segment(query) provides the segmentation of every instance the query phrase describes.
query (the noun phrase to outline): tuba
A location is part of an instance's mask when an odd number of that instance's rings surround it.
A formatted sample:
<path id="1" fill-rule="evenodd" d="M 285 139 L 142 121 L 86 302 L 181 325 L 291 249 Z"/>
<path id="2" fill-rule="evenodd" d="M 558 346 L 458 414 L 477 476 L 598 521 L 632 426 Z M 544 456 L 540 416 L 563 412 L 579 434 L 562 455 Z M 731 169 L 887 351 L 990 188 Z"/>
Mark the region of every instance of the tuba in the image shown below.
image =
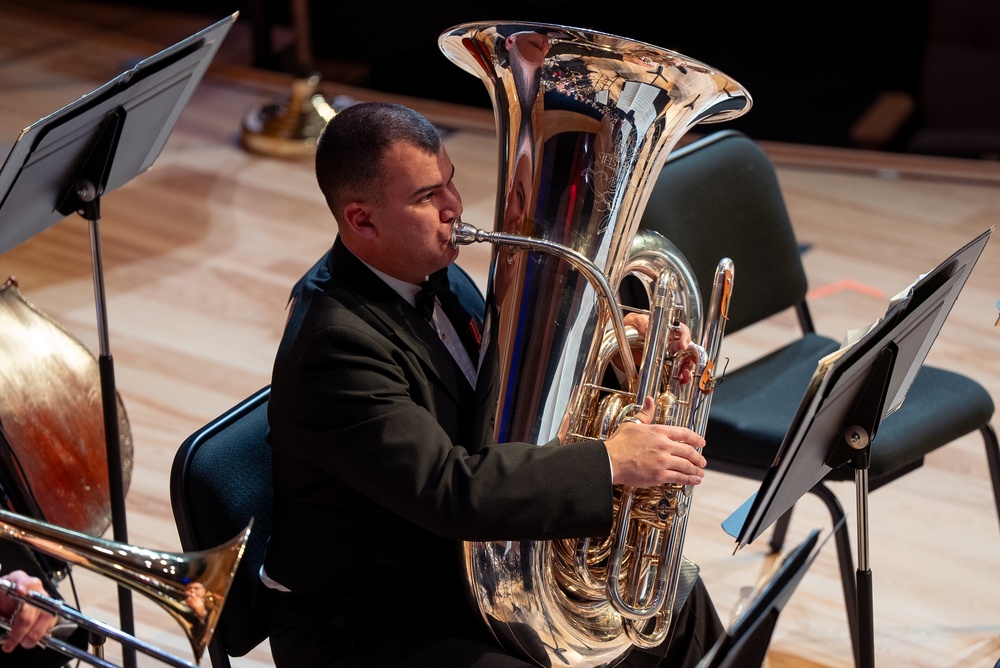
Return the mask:
<path id="1" fill-rule="evenodd" d="M 703 435 L 733 278 L 732 261 L 721 259 L 710 299 L 703 312 L 698 288 L 686 259 L 667 238 L 637 229 L 652 186 L 670 150 L 692 125 L 733 119 L 749 110 L 752 100 L 744 88 L 725 75 L 678 53 L 609 34 L 557 25 L 472 23 L 452 27 L 439 37 L 439 47 L 454 64 L 482 79 L 491 95 L 496 121 L 500 165 L 494 228 L 491 232 L 455 220 L 451 244 L 493 243 L 486 299 L 487 309 L 477 393 L 482 412 L 478 436 L 484 442 L 566 443 L 607 437 L 649 397 L 656 399 L 656 423 L 686 426 Z M 469 595 L 502 646 L 539 665 L 614 666 L 635 647 L 655 647 L 667 637 L 683 568 L 697 568 L 681 557 L 692 489 L 672 484 L 641 490 L 618 485 L 614 490 L 614 522 L 608 536 L 540 541 L 521 540 L 465 542 L 464 561 Z M 623 322 L 629 308 L 619 304 L 618 292 L 626 276 L 639 280 L 649 298 L 646 338 Z M 682 322 L 691 329 L 693 344 L 677 354 L 669 353 L 669 332 Z M 694 367 L 692 383 L 679 382 L 681 365 Z M 619 382 L 608 383 L 614 359 L 621 365 Z"/>

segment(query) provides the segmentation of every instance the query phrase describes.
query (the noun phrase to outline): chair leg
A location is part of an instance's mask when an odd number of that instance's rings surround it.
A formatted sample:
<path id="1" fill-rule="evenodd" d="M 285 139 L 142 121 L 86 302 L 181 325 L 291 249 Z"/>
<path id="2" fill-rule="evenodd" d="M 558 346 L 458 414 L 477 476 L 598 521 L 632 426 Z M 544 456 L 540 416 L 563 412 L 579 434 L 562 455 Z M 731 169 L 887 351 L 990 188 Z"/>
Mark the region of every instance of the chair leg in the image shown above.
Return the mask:
<path id="1" fill-rule="evenodd" d="M 209 641 L 208 649 L 210 661 L 212 668 L 231 668 L 231 663 L 228 653 L 223 649 L 220 638 L 216 636 Z"/>
<path id="2" fill-rule="evenodd" d="M 860 665 L 860 648 L 857 586 L 855 580 L 856 575 L 848 529 L 845 519 L 845 515 L 839 501 L 830 489 L 821 482 L 815 485 L 810 491 L 821 499 L 825 504 L 830 512 L 835 533 L 835 538 L 842 581 L 848 623 L 856 665 Z"/>
<path id="3" fill-rule="evenodd" d="M 995 431 L 991 425 L 988 423 L 979 429 L 984 439 L 987 458 L 997 511 L 998 521 L 1000 521 L 1000 444 Z"/>

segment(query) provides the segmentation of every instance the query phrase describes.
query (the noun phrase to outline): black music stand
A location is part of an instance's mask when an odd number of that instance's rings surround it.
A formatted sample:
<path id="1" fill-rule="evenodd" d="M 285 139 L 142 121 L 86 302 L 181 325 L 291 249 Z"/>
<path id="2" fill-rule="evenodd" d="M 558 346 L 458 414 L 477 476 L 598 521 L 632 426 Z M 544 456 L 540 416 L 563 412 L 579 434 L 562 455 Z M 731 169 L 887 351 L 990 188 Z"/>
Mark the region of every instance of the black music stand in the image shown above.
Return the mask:
<path id="1" fill-rule="evenodd" d="M 0 253 L 6 252 L 75 212 L 89 221 L 100 352 L 99 361 L 114 540 L 127 543 L 123 478 L 118 425 L 117 397 L 108 335 L 99 227 L 101 197 L 146 171 L 159 155 L 176 122 L 239 13 L 234 14 L 144 60 L 101 87 L 22 130 L 0 171 Z M 122 631 L 134 636 L 130 590 L 118 586 Z M 135 665 L 135 651 L 123 646 L 125 665 Z"/>
<path id="2" fill-rule="evenodd" d="M 695 668 L 747 668 L 763 665 L 778 616 L 807 570 L 833 531 L 820 542 L 818 529 L 814 529 L 801 543 L 783 558 L 780 565 L 764 584 L 757 588 L 750 602 L 699 662 Z"/>
<path id="3" fill-rule="evenodd" d="M 860 339 L 820 362 L 783 442 L 758 491 L 723 523 L 725 530 L 737 538 L 738 550 L 757 538 L 832 470 L 849 462 L 855 469 L 858 510 L 857 620 L 860 657 L 855 657 L 862 668 L 874 667 L 873 599 L 868 554 L 868 466 L 871 448 L 881 421 L 901 405 L 907 392 L 991 234 L 991 227 L 914 283 Z"/>

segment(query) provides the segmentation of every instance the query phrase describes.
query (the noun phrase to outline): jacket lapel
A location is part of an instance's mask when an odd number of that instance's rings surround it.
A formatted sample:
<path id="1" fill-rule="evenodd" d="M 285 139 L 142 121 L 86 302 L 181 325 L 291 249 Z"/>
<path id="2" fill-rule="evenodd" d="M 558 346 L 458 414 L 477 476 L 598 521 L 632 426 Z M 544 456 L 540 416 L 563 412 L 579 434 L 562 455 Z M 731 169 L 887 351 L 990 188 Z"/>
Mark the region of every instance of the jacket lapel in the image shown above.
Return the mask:
<path id="1" fill-rule="evenodd" d="M 327 268 L 331 276 L 356 296 L 360 306 L 368 315 L 366 319 L 390 338 L 396 340 L 401 347 L 409 350 L 420 359 L 429 377 L 438 380 L 458 404 L 473 390 L 432 327 L 418 315 L 413 307 L 376 275 L 362 262 L 344 246 L 338 237 L 333 248 L 327 257 Z"/>

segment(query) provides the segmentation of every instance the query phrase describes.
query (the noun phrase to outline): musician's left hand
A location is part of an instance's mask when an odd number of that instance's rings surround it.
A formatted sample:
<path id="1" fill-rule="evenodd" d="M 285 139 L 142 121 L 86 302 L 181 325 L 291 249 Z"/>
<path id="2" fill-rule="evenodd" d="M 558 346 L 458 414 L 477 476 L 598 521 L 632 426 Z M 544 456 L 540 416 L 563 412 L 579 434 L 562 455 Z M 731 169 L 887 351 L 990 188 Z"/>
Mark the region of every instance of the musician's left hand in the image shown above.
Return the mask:
<path id="1" fill-rule="evenodd" d="M 24 604 L 0 591 L 0 615 L 10 618 L 10 629 L 0 646 L 4 653 L 10 653 L 19 645 L 26 649 L 34 648 L 39 642 L 57 622 L 57 618 L 32 605 Z M 22 571 L 13 571 L 1 577 L 16 586 L 17 593 L 26 595 L 30 590 L 46 594 L 41 580 Z"/>
<path id="2" fill-rule="evenodd" d="M 686 324 L 680 323 L 678 327 L 671 329 L 668 335 L 668 351 L 670 355 L 674 355 L 688 347 L 693 342 L 690 330 Z M 648 329 L 649 319 L 647 314 L 635 312 L 629 312 L 623 318 L 623 324 L 635 327 L 639 334 L 644 338 Z M 681 383 L 685 384 L 691 381 L 694 361 L 691 357 L 685 357 L 678 372 L 678 377 Z M 633 354 L 636 364 L 642 363 L 642 349 L 634 349 Z"/>

